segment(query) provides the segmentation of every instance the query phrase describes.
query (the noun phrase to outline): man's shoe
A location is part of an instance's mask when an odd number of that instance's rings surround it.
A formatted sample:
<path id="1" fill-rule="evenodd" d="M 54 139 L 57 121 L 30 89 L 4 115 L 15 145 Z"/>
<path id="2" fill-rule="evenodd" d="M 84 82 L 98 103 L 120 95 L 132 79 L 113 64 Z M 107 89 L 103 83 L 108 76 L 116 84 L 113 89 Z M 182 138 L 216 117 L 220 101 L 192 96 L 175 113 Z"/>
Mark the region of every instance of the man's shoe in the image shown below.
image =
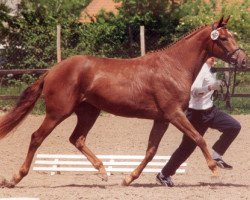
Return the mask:
<path id="1" fill-rule="evenodd" d="M 233 167 L 222 160 L 223 159 L 217 158 L 219 159 L 214 159 L 216 162 L 218 167 L 222 168 L 223 169 L 232 170 L 233 168 Z"/>
<path id="2" fill-rule="evenodd" d="M 171 177 L 165 177 L 162 173 L 158 173 L 156 177 L 156 180 L 159 184 L 170 187 L 174 187 L 174 183 L 172 182 Z"/>

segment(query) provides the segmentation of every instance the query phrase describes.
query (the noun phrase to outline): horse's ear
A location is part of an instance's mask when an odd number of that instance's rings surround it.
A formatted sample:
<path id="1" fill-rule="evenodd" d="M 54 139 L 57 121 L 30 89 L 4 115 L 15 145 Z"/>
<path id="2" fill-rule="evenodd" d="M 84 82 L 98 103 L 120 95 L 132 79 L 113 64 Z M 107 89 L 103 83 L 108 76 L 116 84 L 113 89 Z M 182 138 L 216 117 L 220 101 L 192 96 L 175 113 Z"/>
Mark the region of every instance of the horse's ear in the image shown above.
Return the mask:
<path id="1" fill-rule="evenodd" d="M 229 15 L 227 19 L 224 20 L 224 21 L 225 26 L 228 22 L 231 16 Z"/>
<path id="2" fill-rule="evenodd" d="M 223 24 L 224 18 L 224 16 L 222 16 L 218 23 L 217 28 L 221 27 L 225 24 Z"/>

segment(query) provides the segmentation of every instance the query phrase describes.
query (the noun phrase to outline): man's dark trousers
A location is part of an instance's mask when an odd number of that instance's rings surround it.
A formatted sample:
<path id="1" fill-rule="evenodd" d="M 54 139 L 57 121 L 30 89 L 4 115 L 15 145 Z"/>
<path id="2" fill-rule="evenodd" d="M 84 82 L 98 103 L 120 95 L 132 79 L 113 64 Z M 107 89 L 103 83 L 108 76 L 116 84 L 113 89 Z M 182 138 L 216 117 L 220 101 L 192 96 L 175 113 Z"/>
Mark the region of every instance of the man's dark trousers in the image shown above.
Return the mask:
<path id="1" fill-rule="evenodd" d="M 215 151 L 221 155 L 223 155 L 236 137 L 240 131 L 241 127 L 240 123 L 226 113 L 213 106 L 212 108 L 205 110 L 201 110 L 187 109 L 187 117 L 196 130 L 203 136 L 208 128 L 216 129 L 223 133 L 220 137 L 212 147 Z M 194 141 L 185 135 L 184 134 L 182 141 L 180 145 L 173 154 L 168 162 L 162 170 L 163 175 L 167 177 L 174 175 L 176 171 L 180 166 L 190 156 L 197 146 Z"/>

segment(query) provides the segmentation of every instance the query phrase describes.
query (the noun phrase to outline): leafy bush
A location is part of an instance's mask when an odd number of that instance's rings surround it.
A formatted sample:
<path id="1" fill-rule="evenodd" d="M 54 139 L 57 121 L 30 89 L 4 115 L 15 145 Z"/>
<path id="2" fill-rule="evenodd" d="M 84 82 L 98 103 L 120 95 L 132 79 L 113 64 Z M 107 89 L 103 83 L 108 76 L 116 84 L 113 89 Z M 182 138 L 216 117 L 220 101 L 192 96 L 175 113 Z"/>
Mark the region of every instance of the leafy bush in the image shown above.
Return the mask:
<path id="1" fill-rule="evenodd" d="M 2 56 L 4 56 L 5 62 L 5 68 L 47 68 L 56 62 L 56 28 L 57 24 L 61 24 L 62 29 L 71 30 L 77 22 L 80 12 L 86 5 L 89 0 L 72 0 L 74 1 L 60 0 L 51 1 L 45 0 L 22 0 L 17 12 L 15 16 L 9 15 L 10 11 L 2 2 L 0 5 L 0 9 L 3 14 L 0 24 L 5 24 L 0 27 L 0 34 L 4 36 L 0 38 L 0 43 L 6 46 Z M 62 42 L 67 44 L 72 41 L 64 41 L 71 37 L 65 34 Z M 66 31 L 63 33 L 72 35 L 72 31 Z"/>
<path id="2" fill-rule="evenodd" d="M 227 1 L 222 1 L 221 12 L 217 11 L 218 1 L 210 1 L 207 3 L 202 0 L 193 1 L 193 0 L 182 1 L 181 5 L 174 3 L 176 1 L 156 0 L 144 0 L 140 1 L 134 0 L 114 0 L 122 3 L 118 15 L 102 11 L 98 14 L 96 22 L 84 24 L 79 23 L 78 20 L 80 12 L 91 0 L 57 0 L 53 1 L 45 0 L 22 0 L 16 16 L 7 15 L 11 12 L 4 4 L 0 4 L 0 9 L 1 13 L 0 20 L 6 24 L 7 26 L 0 23 L 0 33 L 3 37 L 0 38 L 0 43 L 5 44 L 7 46 L 3 54 L 6 68 L 48 68 L 56 62 L 56 25 L 60 24 L 62 28 L 62 57 L 63 59 L 76 54 L 87 54 L 110 57 L 134 57 L 140 55 L 140 42 L 139 25 L 145 25 L 146 31 L 146 47 L 147 51 L 152 51 L 172 42 L 185 33 L 193 28 L 206 23 L 212 23 L 215 19 L 219 19 L 222 14 L 232 16 L 230 22 L 229 27 L 237 37 L 241 44 L 245 49 L 249 50 L 249 36 L 250 16 L 246 8 L 250 7 L 249 0 L 245 1 L 241 4 L 233 3 L 228 4 Z"/>
<path id="3" fill-rule="evenodd" d="M 185 33 L 195 27 L 200 26 L 204 24 L 209 24 L 213 23 L 217 19 L 218 21 L 222 15 L 226 17 L 230 16 L 230 20 L 228 24 L 229 29 L 236 37 L 241 46 L 245 49 L 250 53 L 250 31 L 249 33 L 250 27 L 250 16 L 248 8 L 250 8 L 250 0 L 240 2 L 234 1 L 230 1 L 230 3 L 227 1 L 216 1 L 214 0 L 206 2 L 202 0 L 193 1 L 189 0 L 179 7 L 178 12 L 180 22 L 176 29 L 177 37 Z M 221 9 L 221 11 L 218 10 Z"/>

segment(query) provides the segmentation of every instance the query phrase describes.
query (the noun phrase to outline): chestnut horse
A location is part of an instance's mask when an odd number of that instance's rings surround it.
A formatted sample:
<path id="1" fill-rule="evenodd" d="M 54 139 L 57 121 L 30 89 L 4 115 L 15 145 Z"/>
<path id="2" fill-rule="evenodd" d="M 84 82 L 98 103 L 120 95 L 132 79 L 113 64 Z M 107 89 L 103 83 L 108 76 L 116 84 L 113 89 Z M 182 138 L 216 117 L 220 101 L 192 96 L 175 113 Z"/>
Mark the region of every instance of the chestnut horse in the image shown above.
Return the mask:
<path id="1" fill-rule="evenodd" d="M 13 187 L 18 183 L 28 174 L 35 152 L 44 140 L 56 126 L 73 113 L 77 114 L 77 124 L 69 140 L 79 151 L 83 153 L 99 172 L 104 180 L 107 180 L 107 174 L 102 161 L 95 156 L 85 143 L 86 137 L 99 115 L 101 110 L 120 116 L 141 118 L 155 120 L 150 134 L 145 157 L 137 168 L 123 180 L 123 185 L 129 185 L 133 180 L 137 179 L 147 164 L 155 155 L 159 144 L 170 123 L 194 140 L 201 149 L 209 167 L 213 173 L 217 173 L 217 167 L 210 154 L 204 139 L 193 127 L 186 117 L 184 111 L 187 107 L 190 96 L 191 86 L 206 59 L 211 56 L 236 64 L 240 67 L 246 67 L 246 55 L 237 45 L 233 36 L 226 28 L 227 20 L 222 17 L 218 22 L 195 29 L 175 43 L 156 52 L 153 52 L 141 57 L 130 59 L 118 59 L 104 58 L 82 55 L 73 56 L 59 63 L 24 91 L 14 108 L 0 119 L 0 138 L 4 137 L 14 129 L 31 110 L 43 91 L 46 107 L 46 115 L 42 124 L 32 135 L 26 159 L 19 170 L 10 181 L 4 179 L 0 180 L 0 187 Z"/>

